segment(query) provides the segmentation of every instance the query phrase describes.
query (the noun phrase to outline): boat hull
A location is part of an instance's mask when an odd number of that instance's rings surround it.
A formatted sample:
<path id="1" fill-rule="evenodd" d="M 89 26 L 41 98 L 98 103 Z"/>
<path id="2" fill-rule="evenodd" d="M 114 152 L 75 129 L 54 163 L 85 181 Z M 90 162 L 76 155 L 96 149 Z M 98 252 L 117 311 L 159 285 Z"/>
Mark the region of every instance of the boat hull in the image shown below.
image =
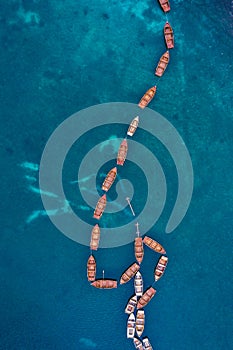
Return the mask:
<path id="1" fill-rule="evenodd" d="M 152 287 L 151 287 L 147 289 L 144 293 L 139 300 L 137 304 L 137 309 L 140 309 L 146 306 L 154 296 L 156 292 L 156 290 Z"/>
<path id="2" fill-rule="evenodd" d="M 137 128 L 139 123 L 139 118 L 138 116 L 134 118 L 131 122 L 127 132 L 127 135 L 132 137 L 136 131 Z"/>
<path id="3" fill-rule="evenodd" d="M 140 268 L 140 267 L 137 263 L 133 263 L 121 276 L 120 280 L 120 284 L 124 284 L 128 282 L 137 272 Z"/>
<path id="4" fill-rule="evenodd" d="M 168 261 L 168 257 L 164 256 L 161 256 L 155 268 L 154 275 L 155 281 L 157 281 L 161 278 L 165 271 Z"/>
<path id="5" fill-rule="evenodd" d="M 174 47 L 174 37 L 173 30 L 171 26 L 167 21 L 164 26 L 164 37 L 166 45 L 168 49 L 173 49 Z"/>
<path id="6" fill-rule="evenodd" d="M 90 255 L 90 256 L 87 263 L 87 277 L 89 282 L 91 282 L 95 280 L 96 274 L 96 263 L 95 259 L 93 255 Z"/>
<path id="7" fill-rule="evenodd" d="M 97 203 L 94 213 L 93 217 L 99 220 L 101 217 L 105 209 L 106 205 L 106 194 L 102 196 Z"/>
<path id="8" fill-rule="evenodd" d="M 117 172 L 117 168 L 115 167 L 109 171 L 102 185 L 102 190 L 106 192 L 108 191 L 114 182 L 116 178 Z"/>
<path id="9" fill-rule="evenodd" d="M 96 280 L 92 283 L 90 284 L 96 288 L 101 289 L 110 289 L 117 288 L 117 281 L 112 279 L 98 279 Z"/>
<path id="10" fill-rule="evenodd" d="M 170 4 L 168 0 L 159 0 L 160 5 L 163 10 L 165 13 L 170 11 Z"/>
<path id="11" fill-rule="evenodd" d="M 141 273 L 138 271 L 135 276 L 134 281 L 134 287 L 136 296 L 138 297 L 142 296 L 143 292 L 143 281 Z"/>
<path id="12" fill-rule="evenodd" d="M 143 241 L 141 237 L 137 237 L 136 239 L 135 237 L 134 247 L 135 257 L 138 263 L 141 264 L 141 263 L 143 259 L 144 254 Z"/>
<path id="13" fill-rule="evenodd" d="M 128 140 L 124 139 L 121 144 L 118 151 L 117 160 L 117 165 L 119 165 L 123 166 L 124 163 L 127 155 L 128 147 L 127 141 Z"/>
<path id="14" fill-rule="evenodd" d="M 158 64 L 156 68 L 155 75 L 159 76 L 160 78 L 163 75 L 166 69 L 169 62 L 170 56 L 169 51 L 166 51 L 161 57 Z"/>
<path id="15" fill-rule="evenodd" d="M 155 95 L 156 91 L 156 86 L 153 86 L 153 87 L 146 91 L 146 92 L 143 96 L 138 104 L 138 106 L 142 109 L 144 109 L 151 101 Z"/>
<path id="16" fill-rule="evenodd" d="M 100 229 L 98 224 L 96 224 L 92 230 L 91 236 L 90 247 L 91 250 L 97 250 L 99 245 L 100 235 Z"/>
<path id="17" fill-rule="evenodd" d="M 163 248 L 161 244 L 151 238 L 147 236 L 145 236 L 143 240 L 143 243 L 156 252 L 162 254 L 166 254 L 166 252 L 164 248 Z"/>

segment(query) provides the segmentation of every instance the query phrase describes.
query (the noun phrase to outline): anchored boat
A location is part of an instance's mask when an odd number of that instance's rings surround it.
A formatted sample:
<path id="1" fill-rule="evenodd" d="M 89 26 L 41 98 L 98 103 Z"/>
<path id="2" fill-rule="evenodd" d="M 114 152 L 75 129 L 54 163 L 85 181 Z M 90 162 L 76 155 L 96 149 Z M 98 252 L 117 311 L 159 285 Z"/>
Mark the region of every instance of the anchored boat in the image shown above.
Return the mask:
<path id="1" fill-rule="evenodd" d="M 117 280 L 111 279 L 98 279 L 96 280 L 92 283 L 90 284 L 93 286 L 100 289 L 108 289 L 117 288 Z"/>
<path id="2" fill-rule="evenodd" d="M 87 262 L 87 277 L 89 282 L 90 280 L 90 282 L 95 280 L 96 274 L 96 263 L 95 259 L 93 255 L 90 255 L 90 256 Z"/>
<path id="3" fill-rule="evenodd" d="M 142 343 L 138 338 L 134 337 L 133 340 L 135 348 L 139 350 L 144 350 L 143 344 Z"/>
<path id="4" fill-rule="evenodd" d="M 110 188 L 115 180 L 117 173 L 117 168 L 115 167 L 109 171 L 102 185 L 102 190 L 106 191 L 107 192 Z"/>
<path id="5" fill-rule="evenodd" d="M 133 313 L 131 313 L 128 318 L 127 325 L 127 338 L 134 338 L 135 330 L 135 317 Z"/>
<path id="6" fill-rule="evenodd" d="M 144 310 L 138 310 L 136 316 L 136 330 L 138 337 L 142 337 L 141 336 L 144 330 L 145 322 L 145 314 Z"/>
<path id="7" fill-rule="evenodd" d="M 120 284 L 123 284 L 128 282 L 137 272 L 140 268 L 140 267 L 137 263 L 133 263 L 133 264 L 129 266 L 129 267 L 121 276 L 120 280 Z"/>
<path id="8" fill-rule="evenodd" d="M 170 49 L 174 48 L 174 37 L 173 30 L 171 26 L 167 21 L 164 26 L 164 36 L 167 48 Z"/>
<path id="9" fill-rule="evenodd" d="M 138 105 L 139 107 L 143 109 L 150 103 L 154 96 L 156 92 L 156 86 L 154 86 L 148 90 L 147 91 L 143 96 L 140 101 Z"/>
<path id="10" fill-rule="evenodd" d="M 154 296 L 156 292 L 156 290 L 152 287 L 151 287 L 147 289 L 144 293 L 139 300 L 137 304 L 137 308 L 140 309 L 146 306 L 149 302 Z"/>
<path id="11" fill-rule="evenodd" d="M 94 212 L 94 216 L 93 217 L 99 220 L 101 217 L 105 209 L 107 200 L 106 199 L 106 194 L 104 194 L 99 200 L 97 204 Z"/>
<path id="12" fill-rule="evenodd" d="M 161 256 L 155 268 L 154 274 L 155 280 L 156 281 L 157 281 L 161 278 L 165 271 L 168 261 L 168 257 L 164 256 Z"/>
<path id="13" fill-rule="evenodd" d="M 135 238 L 134 247 L 135 257 L 138 263 L 140 264 L 142 262 L 144 254 L 143 242 L 141 237 L 137 237 Z"/>
<path id="14" fill-rule="evenodd" d="M 143 240 L 143 243 L 147 245 L 150 248 L 156 252 L 162 254 L 166 254 L 166 252 L 164 248 L 163 248 L 161 244 L 158 243 L 158 242 L 147 236 L 145 236 Z"/>
<path id="15" fill-rule="evenodd" d="M 169 62 L 169 56 L 170 58 L 169 51 L 166 51 L 161 57 L 158 64 L 156 69 L 155 74 L 156 75 L 160 77 L 164 74 L 165 70 L 166 69 Z"/>
<path id="16" fill-rule="evenodd" d="M 134 281 L 134 287 L 136 296 L 142 296 L 143 292 L 143 281 L 141 273 L 138 271 L 135 276 Z"/>
<path id="17" fill-rule="evenodd" d="M 145 350 L 153 350 L 153 349 L 149 340 L 148 337 L 145 337 L 143 340 L 143 345 Z"/>
<path id="18" fill-rule="evenodd" d="M 118 165 L 123 165 L 125 161 L 127 155 L 128 147 L 127 141 L 125 138 L 121 143 L 121 144 L 118 151 L 117 162 Z"/>
<path id="19" fill-rule="evenodd" d="M 134 296 L 130 298 L 127 304 L 125 309 L 125 313 L 129 314 L 133 312 L 134 312 L 135 309 L 137 304 L 137 297 L 135 294 Z"/>
<path id="20" fill-rule="evenodd" d="M 162 8 L 164 12 L 166 12 L 170 11 L 170 4 L 168 0 L 159 0 L 159 2 L 161 6 L 161 8 Z"/>
<path id="21" fill-rule="evenodd" d="M 97 250 L 99 245 L 100 235 L 100 229 L 98 224 L 96 224 L 92 230 L 91 236 L 90 247 L 91 250 Z"/>
<path id="22" fill-rule="evenodd" d="M 132 137 L 134 134 L 138 126 L 139 122 L 139 116 L 136 117 L 132 120 L 128 129 L 127 134 L 128 135 Z"/>

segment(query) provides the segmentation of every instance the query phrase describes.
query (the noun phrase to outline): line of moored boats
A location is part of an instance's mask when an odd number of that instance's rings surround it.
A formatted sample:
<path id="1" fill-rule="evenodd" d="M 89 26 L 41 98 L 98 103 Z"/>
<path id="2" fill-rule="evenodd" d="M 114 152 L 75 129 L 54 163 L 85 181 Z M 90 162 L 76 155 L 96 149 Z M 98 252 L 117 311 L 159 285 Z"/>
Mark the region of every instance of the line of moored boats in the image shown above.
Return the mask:
<path id="1" fill-rule="evenodd" d="M 136 262 L 132 263 L 121 275 L 119 283 L 122 285 L 134 278 L 134 293 L 129 299 L 124 311 L 128 315 L 126 333 L 128 338 L 133 340 L 135 348 L 139 350 L 153 350 L 152 346 L 148 337 L 141 338 L 143 334 L 145 326 L 145 313 L 144 308 L 149 303 L 156 293 L 154 284 L 143 291 L 143 279 L 140 268 L 144 255 L 144 244 L 161 255 L 154 269 L 154 283 L 158 281 L 164 273 L 168 262 L 168 257 L 165 256 L 166 252 L 162 245 L 148 236 L 141 238 L 137 222 L 137 236 L 134 241 L 134 251 Z M 99 198 L 95 208 L 93 217 L 98 220 L 101 218 L 107 204 L 107 198 L 106 194 L 109 190 L 117 177 L 117 166 L 123 166 L 126 158 L 128 149 L 127 136 L 133 136 L 139 124 L 139 116 L 136 116 L 131 122 L 128 128 L 127 135 L 120 144 L 117 156 L 117 165 L 109 171 L 102 185 L 102 189 L 105 193 Z M 101 289 L 108 289 L 117 288 L 117 280 L 110 278 L 104 278 L 104 271 L 102 278 L 96 279 L 96 274 L 97 266 L 95 258 L 91 251 L 98 249 L 101 234 L 99 225 L 97 223 L 93 228 L 91 233 L 90 244 L 91 254 L 88 259 L 87 266 L 87 278 L 93 287 Z M 170 58 L 169 49 L 174 48 L 174 37 L 173 30 L 170 24 L 166 21 L 163 32 L 167 50 L 160 58 L 155 71 L 156 76 L 161 77 L 164 73 L 168 65 Z M 153 86 L 145 93 L 137 105 L 143 110 L 148 105 L 155 95 L 157 87 Z M 159 0 L 162 9 L 166 14 L 170 9 L 170 5 L 168 0 Z"/>

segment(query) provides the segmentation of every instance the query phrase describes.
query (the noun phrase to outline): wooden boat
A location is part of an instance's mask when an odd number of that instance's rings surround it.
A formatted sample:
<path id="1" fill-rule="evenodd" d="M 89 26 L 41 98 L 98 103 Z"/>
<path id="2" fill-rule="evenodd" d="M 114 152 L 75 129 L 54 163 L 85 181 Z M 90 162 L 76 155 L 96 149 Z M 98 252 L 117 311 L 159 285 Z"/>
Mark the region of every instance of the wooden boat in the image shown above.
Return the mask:
<path id="1" fill-rule="evenodd" d="M 102 190 L 106 191 L 107 192 L 110 188 L 115 180 L 117 173 L 117 168 L 115 167 L 111 169 L 108 173 L 102 185 Z"/>
<path id="2" fill-rule="evenodd" d="M 127 134 L 128 135 L 132 137 L 134 134 L 138 126 L 139 122 L 139 116 L 136 117 L 132 120 L 128 129 Z"/>
<path id="3" fill-rule="evenodd" d="M 99 245 L 100 235 L 100 229 L 98 224 L 97 224 L 93 227 L 91 235 L 90 248 L 92 250 L 97 250 Z"/>
<path id="4" fill-rule="evenodd" d="M 134 287 L 136 296 L 142 296 L 143 292 L 143 281 L 141 273 L 138 271 L 135 276 L 134 281 Z"/>
<path id="5" fill-rule="evenodd" d="M 145 314 L 144 310 L 138 310 L 136 316 L 136 330 L 138 337 L 142 337 L 141 336 L 144 330 L 145 322 Z"/>
<path id="6" fill-rule="evenodd" d="M 150 103 L 154 96 L 156 92 L 156 86 L 154 86 L 148 90 L 147 91 L 143 96 L 140 101 L 138 105 L 139 107 L 143 109 Z"/>
<path id="7" fill-rule="evenodd" d="M 143 340 L 143 345 L 145 350 L 153 350 L 153 349 L 149 340 L 148 337 L 145 337 Z"/>
<path id="8" fill-rule="evenodd" d="M 144 254 L 143 242 L 141 237 L 137 237 L 135 238 L 134 247 L 135 257 L 138 263 L 140 264 L 142 262 Z"/>
<path id="9" fill-rule="evenodd" d="M 134 312 L 135 309 L 137 304 L 137 296 L 135 295 L 133 295 L 129 300 L 127 304 L 125 309 L 125 313 L 129 314 L 133 312 Z"/>
<path id="10" fill-rule="evenodd" d="M 154 274 L 155 280 L 156 281 L 158 281 L 164 273 L 168 262 L 168 257 L 164 256 L 161 256 L 155 268 Z"/>
<path id="11" fill-rule="evenodd" d="M 155 74 L 156 75 L 160 77 L 164 74 L 165 70 L 167 67 L 169 60 L 170 54 L 169 56 L 169 51 L 166 51 L 161 57 L 158 64 L 156 69 Z"/>
<path id="12" fill-rule="evenodd" d="M 161 8 L 162 8 L 164 12 L 166 12 L 170 11 L 170 4 L 168 0 L 159 0 L 159 2 L 161 6 Z"/>
<path id="13" fill-rule="evenodd" d="M 122 284 L 126 283 L 136 274 L 140 267 L 137 263 L 133 263 L 133 264 L 129 266 L 129 267 L 121 276 L 120 280 L 120 284 Z"/>
<path id="14" fill-rule="evenodd" d="M 164 26 L 164 36 L 167 48 L 170 49 L 174 48 L 174 37 L 173 30 L 171 26 L 167 21 Z"/>
<path id="15" fill-rule="evenodd" d="M 139 300 L 137 304 L 137 308 L 140 309 L 146 306 L 149 302 L 154 296 L 156 292 L 156 290 L 152 287 L 151 287 L 147 289 L 144 293 Z"/>
<path id="16" fill-rule="evenodd" d="M 99 200 L 97 204 L 94 212 L 94 216 L 93 217 L 97 219 L 100 219 L 105 209 L 107 200 L 106 199 L 106 194 L 104 194 Z"/>
<path id="17" fill-rule="evenodd" d="M 138 338 L 134 337 L 133 340 L 135 348 L 139 350 L 144 350 L 143 344 L 142 343 Z"/>
<path id="18" fill-rule="evenodd" d="M 100 289 L 108 289 L 117 288 L 117 280 L 111 279 L 98 279 L 91 283 L 92 287 L 93 286 Z"/>
<path id="19" fill-rule="evenodd" d="M 90 280 L 90 282 L 95 280 L 96 274 L 96 263 L 95 259 L 93 255 L 90 255 L 90 256 L 87 263 L 87 277 L 89 282 Z"/>
<path id="20" fill-rule="evenodd" d="M 127 338 L 134 338 L 135 332 L 135 317 L 133 313 L 131 313 L 128 318 L 127 323 Z"/>
<path id="21" fill-rule="evenodd" d="M 143 243 L 147 245 L 150 248 L 156 252 L 162 254 L 166 254 L 166 252 L 164 248 L 163 248 L 161 244 L 158 243 L 158 242 L 147 236 L 145 236 L 143 240 Z"/>
<path id="22" fill-rule="evenodd" d="M 121 143 L 121 144 L 119 148 L 117 159 L 117 164 L 119 165 L 123 165 L 125 161 L 127 155 L 128 147 L 127 141 L 125 138 Z"/>

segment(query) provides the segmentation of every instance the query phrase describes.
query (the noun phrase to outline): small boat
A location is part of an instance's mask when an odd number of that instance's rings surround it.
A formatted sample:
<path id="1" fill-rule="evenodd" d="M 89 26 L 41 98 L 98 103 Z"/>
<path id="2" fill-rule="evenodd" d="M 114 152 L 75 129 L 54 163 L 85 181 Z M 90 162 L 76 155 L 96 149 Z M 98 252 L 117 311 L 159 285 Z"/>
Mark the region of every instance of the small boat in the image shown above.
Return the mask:
<path id="1" fill-rule="evenodd" d="M 136 296 L 142 296 L 143 292 L 143 281 L 141 273 L 138 271 L 135 276 L 134 281 L 134 287 Z"/>
<path id="2" fill-rule="evenodd" d="M 143 340 L 143 345 L 145 350 L 153 350 L 153 349 L 149 340 L 148 337 L 145 337 Z"/>
<path id="3" fill-rule="evenodd" d="M 90 256 L 87 263 L 87 277 L 89 282 L 91 282 L 95 280 L 96 274 L 96 263 L 95 259 L 93 255 L 90 255 Z"/>
<path id="4" fill-rule="evenodd" d="M 92 250 L 97 250 L 99 245 L 100 235 L 100 229 L 98 224 L 97 224 L 93 227 L 91 235 L 90 248 Z"/>
<path id="5" fill-rule="evenodd" d="M 135 309 L 137 304 L 137 296 L 135 295 L 133 295 L 129 300 L 127 304 L 125 309 L 125 313 L 129 314 L 134 312 Z"/>
<path id="6" fill-rule="evenodd" d="M 127 134 L 128 135 L 132 137 L 134 134 L 138 126 L 139 122 L 139 116 L 136 117 L 132 120 L 128 129 Z"/>
<path id="7" fill-rule="evenodd" d="M 164 256 L 161 256 L 155 268 L 154 274 L 155 280 L 156 281 L 158 281 L 164 273 L 168 262 L 168 257 Z"/>
<path id="8" fill-rule="evenodd" d="M 117 162 L 118 165 L 123 165 L 125 161 L 127 155 L 128 147 L 127 141 L 125 138 L 121 143 L 121 144 L 118 151 Z"/>
<path id="9" fill-rule="evenodd" d="M 137 304 L 137 308 L 140 309 L 146 306 L 149 302 L 154 296 L 156 292 L 156 290 L 152 287 L 151 287 L 147 289 L 144 293 L 139 300 Z"/>
<path id="10" fill-rule="evenodd" d="M 169 62 L 169 56 L 170 58 L 169 51 L 166 51 L 161 57 L 158 64 L 156 69 L 155 74 L 156 75 L 160 77 L 164 74 L 165 70 L 166 69 Z"/>
<path id="11" fill-rule="evenodd" d="M 135 332 L 135 317 L 133 313 L 131 313 L 128 318 L 127 323 L 127 338 L 134 338 Z"/>
<path id="12" fill-rule="evenodd" d="M 156 252 L 162 254 L 166 254 L 166 252 L 164 248 L 163 248 L 161 244 L 158 243 L 158 242 L 147 236 L 145 236 L 143 240 L 143 243 L 147 245 L 150 248 Z"/>
<path id="13" fill-rule="evenodd" d="M 106 191 L 107 192 L 110 188 L 115 180 L 117 173 L 117 168 L 115 167 L 111 169 L 108 173 L 102 185 L 102 190 Z"/>
<path id="14" fill-rule="evenodd" d="M 91 283 L 92 287 L 93 286 L 100 289 L 108 289 L 117 288 L 117 280 L 111 279 L 98 279 Z"/>
<path id="15" fill-rule="evenodd" d="M 144 330 L 145 322 L 145 314 L 144 310 L 138 310 L 136 316 L 136 330 L 138 337 L 142 337 L 141 336 Z"/>
<path id="16" fill-rule="evenodd" d="M 143 344 L 142 343 L 138 338 L 134 337 L 133 340 L 135 348 L 139 350 L 144 350 Z"/>
<path id="17" fill-rule="evenodd" d="M 164 12 L 166 12 L 170 11 L 170 4 L 168 0 L 159 0 L 159 2 Z"/>
<path id="18" fill-rule="evenodd" d="M 101 217 L 105 209 L 107 200 L 106 199 L 106 194 L 104 194 L 99 200 L 97 204 L 94 212 L 94 216 L 93 217 L 99 220 Z"/>
<path id="19" fill-rule="evenodd" d="M 150 103 L 154 96 L 156 92 L 156 86 L 154 86 L 148 90 L 147 91 L 143 96 L 138 104 L 139 107 L 143 109 Z"/>
<path id="20" fill-rule="evenodd" d="M 120 284 L 123 284 L 128 282 L 137 272 L 140 268 L 140 267 L 137 263 L 133 263 L 133 264 L 129 266 L 129 267 L 121 276 L 120 280 Z"/>
<path id="21" fill-rule="evenodd" d="M 135 257 L 138 263 L 140 264 L 142 262 L 144 254 L 143 242 L 141 237 L 137 237 L 135 238 L 134 247 Z"/>
<path id="22" fill-rule="evenodd" d="M 174 48 L 174 37 L 173 30 L 171 26 L 167 21 L 164 26 L 164 36 L 167 48 L 170 49 Z"/>

